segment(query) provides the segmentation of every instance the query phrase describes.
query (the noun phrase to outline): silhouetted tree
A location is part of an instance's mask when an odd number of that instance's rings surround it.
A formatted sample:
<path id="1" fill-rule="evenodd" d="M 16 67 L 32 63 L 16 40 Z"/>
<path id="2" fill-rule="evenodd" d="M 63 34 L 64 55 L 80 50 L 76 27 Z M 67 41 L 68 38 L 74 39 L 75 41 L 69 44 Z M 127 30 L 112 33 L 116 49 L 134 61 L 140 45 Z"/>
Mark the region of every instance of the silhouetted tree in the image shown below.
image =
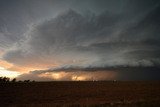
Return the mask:
<path id="1" fill-rule="evenodd" d="M 6 83 L 10 81 L 10 78 L 6 77 L 0 77 L 0 83 Z"/>
<path id="2" fill-rule="evenodd" d="M 10 78 L 6 77 L 6 82 L 10 82 Z"/>
<path id="3" fill-rule="evenodd" d="M 13 78 L 11 82 L 16 82 L 16 78 Z"/>
<path id="4" fill-rule="evenodd" d="M 29 83 L 31 81 L 29 80 L 24 80 L 24 82 Z"/>
<path id="5" fill-rule="evenodd" d="M 18 82 L 16 80 L 18 79 L 14 78 L 10 81 L 10 78 L 6 77 L 0 77 L 0 83 L 6 83 L 13 82 L 11 83 Z M 27 83 L 31 82 L 35 82 L 35 80 L 31 81 L 32 80 L 26 80 L 22 81 L 20 80 L 18 81 L 19 83 L 23 82 Z"/>
<path id="6" fill-rule="evenodd" d="M 35 82 L 35 80 L 31 81 L 34 82 Z"/>
<path id="7" fill-rule="evenodd" d="M 2 81 L 3 77 L 0 77 L 0 84 Z"/>
<path id="8" fill-rule="evenodd" d="M 24 81 L 19 80 L 18 82 L 20 83 Z"/>

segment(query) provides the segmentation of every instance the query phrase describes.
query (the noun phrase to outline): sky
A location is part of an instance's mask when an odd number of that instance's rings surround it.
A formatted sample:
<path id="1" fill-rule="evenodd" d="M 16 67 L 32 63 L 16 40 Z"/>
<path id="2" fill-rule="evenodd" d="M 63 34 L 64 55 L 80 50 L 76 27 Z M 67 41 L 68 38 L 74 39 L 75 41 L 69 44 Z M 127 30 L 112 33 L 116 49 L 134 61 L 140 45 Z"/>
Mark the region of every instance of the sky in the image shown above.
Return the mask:
<path id="1" fill-rule="evenodd" d="M 22 80 L 27 79 L 41 81 L 49 81 L 56 80 L 54 81 L 87 80 L 160 80 L 160 13 L 160 0 L 11 0 L 0 0 L 0 76 L 16 77 L 17 79 Z"/>

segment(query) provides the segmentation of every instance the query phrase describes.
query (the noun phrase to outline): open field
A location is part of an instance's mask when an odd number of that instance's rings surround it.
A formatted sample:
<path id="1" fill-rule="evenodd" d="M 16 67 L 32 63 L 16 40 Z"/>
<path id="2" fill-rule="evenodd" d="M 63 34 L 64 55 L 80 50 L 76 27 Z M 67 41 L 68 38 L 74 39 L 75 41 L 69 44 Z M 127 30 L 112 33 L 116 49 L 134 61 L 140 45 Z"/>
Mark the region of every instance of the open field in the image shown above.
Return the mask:
<path id="1" fill-rule="evenodd" d="M 160 104 L 160 82 L 116 82 L 108 81 L 110 82 L 100 81 L 94 82 L 90 81 L 86 82 L 79 81 L 75 82 L 45 82 L 23 83 L 6 83 L 0 84 L 0 107 L 129 107 L 138 107 L 158 107 Z"/>

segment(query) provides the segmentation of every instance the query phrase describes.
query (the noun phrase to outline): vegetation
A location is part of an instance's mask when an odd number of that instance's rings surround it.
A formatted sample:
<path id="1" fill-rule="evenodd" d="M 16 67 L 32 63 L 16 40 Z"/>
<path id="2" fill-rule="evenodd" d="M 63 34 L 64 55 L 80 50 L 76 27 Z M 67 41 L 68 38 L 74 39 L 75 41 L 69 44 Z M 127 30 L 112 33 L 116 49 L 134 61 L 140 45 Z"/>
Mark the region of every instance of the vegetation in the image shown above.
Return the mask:
<path id="1" fill-rule="evenodd" d="M 0 83 L 6 83 L 10 82 L 10 78 L 6 77 L 0 77 Z"/>
<path id="2" fill-rule="evenodd" d="M 27 83 L 32 82 L 36 82 L 34 81 L 27 80 L 21 81 L 17 81 L 16 77 L 15 79 L 14 77 L 12 80 L 8 77 L 0 77 L 0 83 L 9 83 L 22 82 Z"/>

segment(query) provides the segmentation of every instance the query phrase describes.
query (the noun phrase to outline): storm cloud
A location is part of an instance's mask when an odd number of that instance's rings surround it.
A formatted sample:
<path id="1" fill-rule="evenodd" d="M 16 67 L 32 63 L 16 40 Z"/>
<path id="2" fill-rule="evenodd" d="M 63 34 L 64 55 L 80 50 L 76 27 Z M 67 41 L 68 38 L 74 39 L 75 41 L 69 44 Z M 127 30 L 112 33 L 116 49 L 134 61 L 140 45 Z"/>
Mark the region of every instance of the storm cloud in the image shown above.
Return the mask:
<path id="1" fill-rule="evenodd" d="M 26 77 L 32 77 L 37 71 L 41 74 L 50 73 L 48 70 L 55 72 L 60 72 L 64 71 L 65 73 L 81 71 L 89 72 L 102 72 L 115 68 L 127 67 L 136 68 L 138 67 L 149 68 L 155 67 L 156 68 L 160 66 L 160 23 L 160 4 L 159 0 L 143 0 L 139 1 L 133 0 L 95 0 L 81 0 L 69 1 L 65 0 L 57 1 L 59 0 L 35 1 L 26 1 L 22 2 L 17 0 L 15 2 L 3 1 L 2 4 L 5 5 L 0 7 L 1 16 L 0 14 L 0 48 L 3 54 L 0 56 L 1 60 L 7 61 L 15 66 L 33 68 L 40 68 L 33 72 L 29 72 Z M 21 77 L 25 77 L 26 75 L 22 73 Z M 38 78 L 36 73 L 33 78 Z M 11 9 L 6 7 L 11 7 Z M 44 70 L 44 72 L 40 72 Z"/>
<path id="2" fill-rule="evenodd" d="M 160 76 L 160 68 L 158 67 L 115 67 L 97 68 L 81 68 L 77 67 L 73 68 L 73 67 L 67 68 L 54 69 L 38 70 L 28 72 L 30 73 L 25 73 L 21 75 L 19 75 L 17 79 L 19 80 L 23 80 L 27 79 L 39 81 L 50 81 L 54 80 L 55 81 L 110 81 L 117 80 L 124 81 L 128 80 L 130 81 L 137 80 L 135 81 L 154 80 L 159 80 Z"/>
<path id="3" fill-rule="evenodd" d="M 54 81 L 52 80 L 57 81 L 91 81 L 108 80 L 112 80 L 116 79 L 117 75 L 117 72 L 109 70 L 105 71 L 101 70 L 101 69 L 93 71 L 90 69 L 91 70 L 87 70 L 87 72 L 83 69 L 77 69 L 77 68 L 73 70 L 66 69 L 62 71 L 60 69 L 58 70 L 49 69 L 45 70 L 40 70 L 30 71 L 29 73 L 25 73 L 21 75 L 19 75 L 17 79 L 19 80 L 23 80 L 27 79 L 39 81 Z"/>
<path id="4" fill-rule="evenodd" d="M 83 15 L 71 9 L 63 12 L 56 17 L 52 19 L 48 20 L 32 26 L 26 34 L 25 38 L 21 40 L 16 44 L 16 48 L 8 52 L 4 55 L 4 59 L 12 63 L 19 65 L 26 65 L 42 63 L 49 63 L 61 65 L 66 65 L 93 66 L 97 67 L 112 66 L 152 66 L 159 65 L 160 61 L 159 58 L 160 52 L 159 35 L 159 29 L 155 29 L 160 27 L 158 23 L 160 18 L 159 15 L 159 7 L 157 7 L 140 20 L 134 20 L 136 21 L 133 23 L 129 21 L 134 19 L 124 18 L 122 15 L 109 13 L 108 11 L 104 12 L 99 15 L 95 15 L 94 13 L 90 13 L 90 16 Z M 153 29 L 148 28 L 154 23 Z M 148 26 L 144 25 L 147 24 Z"/>

